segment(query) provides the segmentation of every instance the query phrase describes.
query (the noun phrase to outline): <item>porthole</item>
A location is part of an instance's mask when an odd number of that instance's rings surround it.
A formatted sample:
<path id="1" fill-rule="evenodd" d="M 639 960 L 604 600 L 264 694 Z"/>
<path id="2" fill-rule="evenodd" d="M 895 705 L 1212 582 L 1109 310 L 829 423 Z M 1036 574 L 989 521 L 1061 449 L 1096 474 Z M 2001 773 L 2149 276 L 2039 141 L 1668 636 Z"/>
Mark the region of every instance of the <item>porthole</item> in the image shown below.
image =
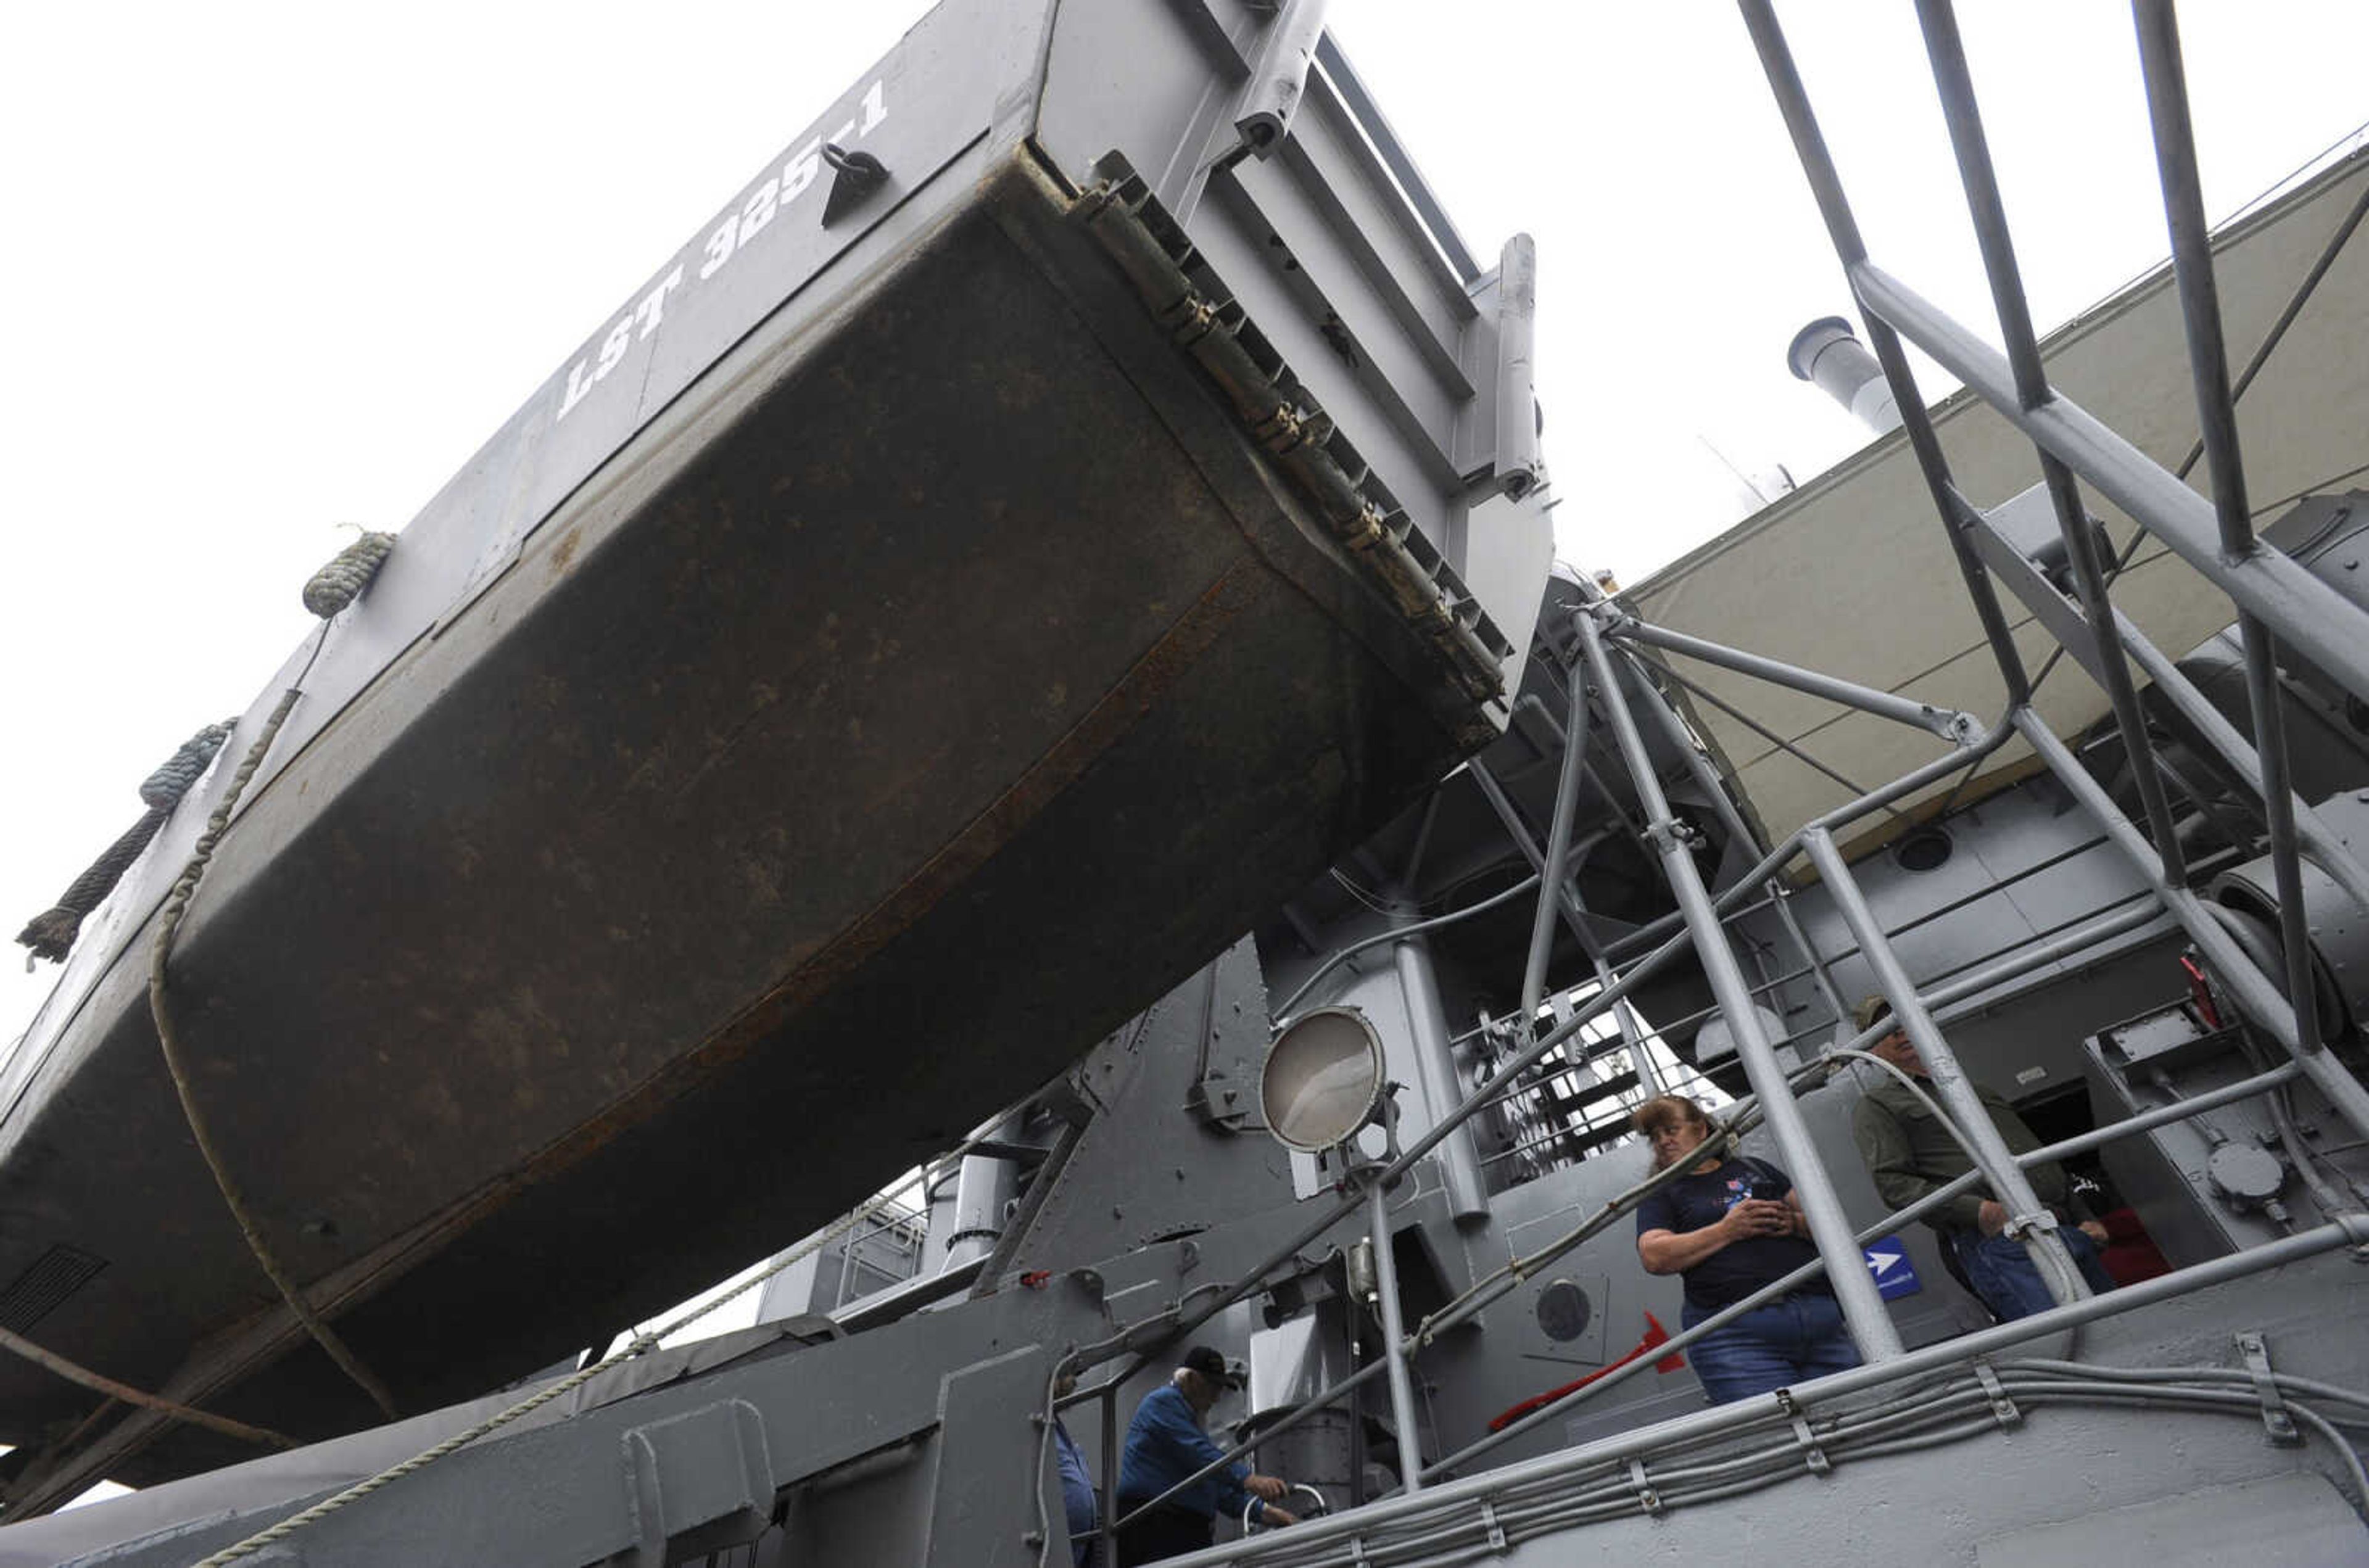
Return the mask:
<path id="1" fill-rule="evenodd" d="M 1562 1344 L 1575 1340 L 1585 1331 L 1592 1316 L 1592 1304 L 1585 1290 L 1569 1279 L 1555 1279 L 1543 1288 L 1536 1299 L 1536 1315 L 1539 1327 L 1549 1339 Z"/>

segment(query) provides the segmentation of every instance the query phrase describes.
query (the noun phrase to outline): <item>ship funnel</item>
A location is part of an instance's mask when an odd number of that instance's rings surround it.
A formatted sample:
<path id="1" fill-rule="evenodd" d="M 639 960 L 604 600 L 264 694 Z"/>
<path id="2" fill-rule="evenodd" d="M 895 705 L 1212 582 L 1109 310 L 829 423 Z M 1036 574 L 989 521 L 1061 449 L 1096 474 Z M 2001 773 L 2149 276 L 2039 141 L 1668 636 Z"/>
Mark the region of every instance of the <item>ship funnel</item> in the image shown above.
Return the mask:
<path id="1" fill-rule="evenodd" d="M 1816 319 L 1796 334 L 1788 350 L 1788 365 L 1798 378 L 1813 382 L 1880 435 L 1896 429 L 1903 423 L 1887 381 L 1875 359 L 1856 337 L 1848 321 L 1837 315 Z"/>

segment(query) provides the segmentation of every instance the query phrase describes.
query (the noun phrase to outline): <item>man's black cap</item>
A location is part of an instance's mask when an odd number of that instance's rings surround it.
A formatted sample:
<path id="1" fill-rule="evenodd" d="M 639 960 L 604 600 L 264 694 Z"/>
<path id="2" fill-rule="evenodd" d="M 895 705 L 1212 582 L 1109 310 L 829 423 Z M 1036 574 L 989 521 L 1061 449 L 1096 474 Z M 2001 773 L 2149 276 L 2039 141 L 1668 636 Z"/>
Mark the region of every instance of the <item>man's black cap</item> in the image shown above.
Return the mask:
<path id="1" fill-rule="evenodd" d="M 1230 1370 L 1224 1357 L 1215 1349 L 1207 1345 L 1194 1345 L 1186 1352 L 1181 1364 L 1184 1368 L 1209 1378 L 1230 1390 L 1242 1387 L 1241 1378 Z"/>

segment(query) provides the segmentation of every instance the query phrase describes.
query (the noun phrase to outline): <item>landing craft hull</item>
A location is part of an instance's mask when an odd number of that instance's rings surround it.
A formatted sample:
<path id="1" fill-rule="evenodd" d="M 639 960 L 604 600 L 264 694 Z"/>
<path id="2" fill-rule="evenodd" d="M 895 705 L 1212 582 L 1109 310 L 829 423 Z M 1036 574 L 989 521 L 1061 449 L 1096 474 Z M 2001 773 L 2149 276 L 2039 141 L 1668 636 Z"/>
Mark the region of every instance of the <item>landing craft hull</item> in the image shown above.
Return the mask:
<path id="1" fill-rule="evenodd" d="M 1459 654 L 1243 430 L 1236 406 L 1169 338 L 1079 210 L 1075 181 L 1024 138 L 962 126 L 943 166 L 878 136 L 889 169 L 940 170 L 919 190 L 894 184 L 806 280 L 756 257 L 741 206 L 735 267 L 777 303 L 702 370 L 644 319 L 714 331 L 691 284 L 657 281 L 438 499 L 359 607 L 329 629 L 303 704 L 212 867 L 174 956 L 170 993 L 206 1116 L 279 1253 L 406 1409 L 463 1398 L 582 1349 L 818 1224 L 1055 1071 L 1274 907 L 1504 724 L 1504 703 Z M 144 928 L 226 763 L 133 876 L 0 1084 L 0 1282 L 81 1276 L 12 1327 L 110 1375 L 309 1438 L 376 1419 L 273 1297 L 197 1156 L 163 1069 L 144 994 Z M 136 1414 L 101 1437 L 133 1481 L 245 1457 L 223 1439 Z M 12 1360 L 0 1365 L 0 1440 L 34 1444 L 91 1411 L 84 1392 Z M 962 11 L 938 12 L 883 69 L 890 84 L 962 51 Z M 571 442 L 591 466 L 546 515 L 521 520 L 521 497 L 564 481 Z M 1536 557 L 1529 605 L 1544 567 L 1544 516 L 1528 509 L 1499 525 Z M 796 211 L 774 175 L 770 223 L 816 224 L 822 189 Z M 608 414 L 600 399 L 631 383 L 647 413 Z"/>

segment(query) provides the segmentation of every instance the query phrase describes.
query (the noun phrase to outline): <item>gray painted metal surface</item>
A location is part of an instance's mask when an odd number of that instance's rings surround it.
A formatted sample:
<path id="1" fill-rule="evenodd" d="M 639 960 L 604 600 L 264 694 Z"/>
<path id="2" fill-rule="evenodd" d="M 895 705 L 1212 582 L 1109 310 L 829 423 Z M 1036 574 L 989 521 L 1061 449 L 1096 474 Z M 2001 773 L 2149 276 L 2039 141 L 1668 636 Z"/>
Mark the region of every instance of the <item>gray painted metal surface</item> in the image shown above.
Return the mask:
<path id="1" fill-rule="evenodd" d="M 2329 1047 L 2314 1053 L 2276 994 L 2276 927 L 2305 912 L 2262 856 L 2277 835 L 2202 809 L 2157 825 L 2202 847 L 2158 855 L 2115 794 L 2115 771 L 2148 755 L 2131 733 L 2059 738 L 2011 711 L 2051 768 L 1849 867 L 1830 836 L 1964 763 L 1921 768 L 1768 846 L 1642 669 L 1606 658 L 1592 619 L 1577 627 L 1595 690 L 1573 678 L 1569 622 L 1594 596 L 1560 581 L 1547 592 L 1510 731 L 1296 892 L 1257 933 L 1186 975 L 1189 938 L 1164 918 L 1107 934 L 1175 958 L 1172 990 L 1033 1096 L 977 1154 L 1013 1179 L 998 1202 L 943 1193 L 929 1255 L 996 1221 L 985 1256 L 834 1308 L 615 1368 L 570 1398 L 305 1529 L 273 1552 L 298 1562 L 1045 1563 L 1065 1555 L 1043 1420 L 1058 1369 L 1086 1376 L 1065 1417 L 1098 1467 L 1107 1523 L 1119 1425 L 1191 1339 L 1252 1365 L 1251 1408 L 1219 1408 L 1220 1443 L 1251 1427 L 1260 1467 L 1316 1484 L 1342 1517 L 1219 1546 L 1203 1563 L 1566 1562 L 1581 1552 L 1652 1561 L 2100 1561 L 2154 1535 L 2149 1559 L 2243 1540 L 2261 1561 L 2369 1558 L 2361 1469 L 2318 1409 L 2369 1402 L 2369 1340 L 2357 1332 L 2364 1156 L 2338 1111 L 2361 1096 L 2360 909 L 2310 904 Z M 1103 77 L 1073 67 L 1110 52 L 1120 9 L 1059 8 L 1041 111 L 1054 189 L 1081 166 L 1111 179 L 1070 221 L 1140 224 L 1093 236 L 1000 212 L 1002 236 L 1044 267 L 1099 244 L 1125 273 L 1064 272 L 1072 307 L 1139 325 L 1146 281 L 1201 292 L 1212 263 L 1179 243 L 1200 213 L 1225 273 L 1317 194 L 1390 174 L 1411 198 L 1368 242 L 1421 258 L 1369 316 L 1342 272 L 1265 280 L 1277 300 L 1353 304 L 1333 325 L 1460 320 L 1453 303 L 1521 291 L 1514 246 L 1500 279 L 1480 280 L 1338 56 L 1299 48 L 1317 7 L 1189 0 L 1136 20 L 1203 74 L 1129 58 Z M 1878 981 L 1980 1078 L 2050 1121 L 2048 1159 L 2090 1157 L 2183 1271 L 1992 1328 L 1918 1223 L 1898 1235 L 1918 1288 L 1879 1295 L 1855 1240 L 1892 1224 L 1850 1143 L 1859 1068 L 1821 1088 L 1777 1053 L 1867 1043 L 1839 1014 Z M 1647 1316 L 1677 1322 L 1679 1281 L 1643 1274 L 1626 1209 L 1645 1170 L 1620 1118 L 1654 1082 L 1613 1015 L 1631 997 L 1683 1053 L 1713 991 L 1769 1118 L 1745 1145 L 1790 1167 L 1872 1365 L 1718 1409 L 1651 1355 Z M 485 1413 L 486 1402 L 0 1532 L 0 1562 L 184 1562 Z M 1378 1028 L 1409 1115 L 1372 1206 L 1259 1135 L 1253 1084 L 1273 996 L 1357 1006 Z M 1458 613 L 1452 521 L 1432 538 L 1395 461 L 1448 494 L 1528 491 L 1500 394 L 1496 462 L 1477 466 L 1436 398 L 1446 375 L 1416 333 L 1435 380 L 1328 367 L 1292 384 L 1377 413 L 1356 447 L 1392 473 L 1371 545 Z M 1458 1143 L 1500 1090 L 1562 1142 L 1476 1185 Z M 2209 999 L 2297 1051 L 2249 1057 L 2234 1028 L 2205 1029 L 2172 947 L 2182 934 L 2204 951 Z M 1172 346 L 1110 326 L 1104 349 L 1150 384 L 1182 369 Z M 2019 589 L 2064 590 L 2006 528 L 1985 557 Z M 937 974 L 1011 985 L 1023 958 L 985 943 Z M 900 1131 L 898 1157 L 936 1152 L 990 1105 Z M 1610 1373 L 1490 1439 L 1492 1418 L 1584 1374 Z M 1095 115 L 1140 119 L 1126 166 L 1090 149 Z M 1313 126 L 1347 112 L 1368 139 L 1331 166 Z M 819 1272 L 782 1276 L 773 1310 L 822 1304 Z M 1849 262 L 1857 238 L 1829 171 L 1812 162 Z M 1767 881 L 1806 842 L 1822 878 L 1793 889 Z M 2229 926 L 2183 881 L 2190 871 L 2249 911 Z M 1225 413 L 1180 394 L 1159 407 L 1180 429 Z M 2320 833 L 2358 839 L 2355 802 L 2329 800 Z M 1973 521 L 1938 463 L 1931 489 L 1946 522 Z M 1470 620 L 1410 654 L 1456 663 Z M 1186 349 L 1231 394 L 1232 349 Z M 1242 123 L 1289 129 L 1227 164 Z M 1493 379 L 1517 384 L 1518 332 L 1504 332 Z M 1996 753 L 2005 727 L 1959 737 L 1970 762 Z M 1265 863 L 1282 854 L 1265 838 L 1223 850 Z M 1142 796 L 1102 800 L 1132 830 Z M 1307 537 L 1341 521 L 1317 497 Z M 1455 359 L 1476 398 L 1488 368 Z M 1261 482 L 1307 484 L 1292 459 Z M 1895 718 L 1949 712 L 1903 697 Z M 2318 674 L 2368 702 L 2343 668 Z"/>
<path id="2" fill-rule="evenodd" d="M 1226 944 L 1505 721 L 1500 671 L 1534 610 L 1546 514 L 1494 460 L 1500 374 L 1498 285 L 1453 272 L 1320 68 L 1266 161 L 1224 167 L 1235 84 L 1159 0 L 1046 7 L 973 1 L 940 6 L 640 286 L 410 527 L 367 598 L 338 621 L 182 933 L 171 990 L 211 1104 L 276 1245 L 407 1406 L 449 1401 L 573 1352 L 826 1217 L 1048 1074 Z M 216 769 L 92 929 L 0 1089 L 0 1204 L 40 1220 L 0 1238 L 0 1286 L 63 1243 L 109 1265 L 38 1325 L 60 1351 L 181 1398 L 272 1410 L 308 1436 L 372 1418 L 272 1301 L 180 1134 L 128 952 L 223 783 Z M 54 1501 L 101 1471 L 148 1480 L 236 1456 L 140 1412 L 35 1490 Z M 1113 250 L 1148 254 L 1197 245 L 1191 283 L 1223 319 L 1182 346 Z M 85 1415 L 79 1393 L 14 1360 L 0 1365 L 0 1436 L 27 1442 Z M 1173 212 L 1093 189 L 1111 155 L 1207 177 Z M 823 143 L 876 157 L 887 182 L 842 189 Z M 1302 440 L 1245 429 L 1238 409 L 1262 390 Z M 1289 18 L 1218 4 L 1220 30 L 1248 42 Z M 1213 342 L 1242 357 L 1258 384 L 1210 381 Z M 784 1139 L 778 1106 L 832 1105 Z M 1509 509 L 1468 538 L 1471 506 Z M 1159 90 L 1107 79 L 1115 58 Z"/>

